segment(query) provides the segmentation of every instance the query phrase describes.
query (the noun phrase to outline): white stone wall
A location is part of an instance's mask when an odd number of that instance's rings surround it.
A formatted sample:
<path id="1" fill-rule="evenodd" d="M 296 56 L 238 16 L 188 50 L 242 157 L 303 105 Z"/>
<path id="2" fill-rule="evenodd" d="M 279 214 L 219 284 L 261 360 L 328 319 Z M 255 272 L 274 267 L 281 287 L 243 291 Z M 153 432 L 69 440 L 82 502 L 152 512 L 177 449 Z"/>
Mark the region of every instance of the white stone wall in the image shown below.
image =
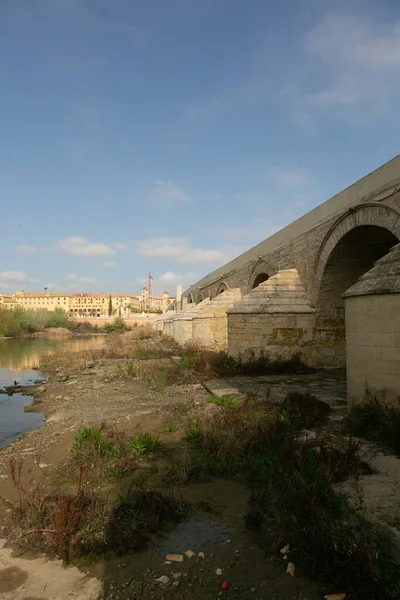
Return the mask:
<path id="1" fill-rule="evenodd" d="M 175 341 L 181 345 L 191 344 L 193 339 L 193 315 L 183 314 L 178 314 L 173 320 L 173 337 Z"/>
<path id="2" fill-rule="evenodd" d="M 236 358 L 240 356 L 245 359 L 253 352 L 257 357 L 262 350 L 268 355 L 280 355 L 289 359 L 293 354 L 300 353 L 304 362 L 311 364 L 315 363 L 313 339 L 313 330 L 315 323 L 315 314 L 236 314 L 228 315 L 228 353 Z"/>
<path id="3" fill-rule="evenodd" d="M 199 306 L 193 318 L 193 343 L 197 346 L 206 348 L 215 351 L 226 350 L 228 346 L 227 312 L 241 297 L 240 290 L 236 288 L 224 291 L 211 301 L 204 301 L 204 307 Z"/>
<path id="4" fill-rule="evenodd" d="M 396 399 L 400 392 L 400 293 L 347 297 L 345 301 L 346 333 L 347 369 L 348 400 L 351 404 L 362 400 L 366 384 L 374 390 L 381 390 L 386 389 L 387 399 Z"/>

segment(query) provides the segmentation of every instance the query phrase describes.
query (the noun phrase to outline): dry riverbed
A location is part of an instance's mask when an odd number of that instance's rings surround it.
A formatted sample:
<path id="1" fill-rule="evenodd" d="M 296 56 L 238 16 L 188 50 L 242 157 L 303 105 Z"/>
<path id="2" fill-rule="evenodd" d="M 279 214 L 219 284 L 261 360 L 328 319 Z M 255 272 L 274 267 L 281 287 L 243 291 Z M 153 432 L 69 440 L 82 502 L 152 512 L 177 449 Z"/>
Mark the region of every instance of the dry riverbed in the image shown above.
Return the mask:
<path id="1" fill-rule="evenodd" d="M 237 599 L 316 600 L 328 593 L 345 591 L 307 578 L 300 564 L 294 577 L 286 574 L 291 552 L 282 555 L 268 547 L 260 537 L 246 526 L 246 516 L 249 511 L 250 490 L 241 478 L 191 477 L 185 462 L 189 453 L 186 432 L 199 419 L 212 420 L 220 415 L 221 407 L 208 402 L 211 393 L 204 388 L 198 376 L 186 377 L 176 384 L 154 374 L 165 373 L 177 364 L 177 347 L 164 343 L 166 357 L 152 358 L 150 354 L 142 359 L 100 357 L 94 360 L 64 361 L 61 368 L 54 363 L 48 381 L 33 386 L 34 404 L 29 410 L 38 410 L 46 416 L 45 426 L 24 436 L 0 452 L 0 588 L 0 596 L 6 600 L 28 600 L 76 598 L 83 600 L 110 600 L 179 598 L 199 600 L 224 596 Z M 140 548 L 126 550 L 121 542 L 121 551 L 89 552 L 82 556 L 70 555 L 70 565 L 62 566 L 60 551 L 49 549 L 43 556 L 42 533 L 15 526 L 15 508 L 26 493 L 42 498 L 61 490 L 68 494 L 76 493 L 77 486 L 88 493 L 120 503 L 127 489 L 134 486 L 137 493 L 152 502 L 158 492 L 182 511 L 182 516 L 164 527 L 149 529 Z M 73 445 L 79 430 L 103 425 L 105 434 L 128 453 L 109 461 L 107 457 L 79 460 L 81 446 Z M 131 455 L 131 439 L 145 432 L 161 443 L 160 449 L 153 452 L 139 451 Z M 10 467 L 13 462 L 21 468 L 21 477 L 11 477 Z M 98 535 L 91 520 L 86 526 L 87 537 Z M 171 553 L 184 556 L 182 562 L 167 561 L 166 556 Z M 157 347 L 157 343 L 145 341 L 141 345 L 146 349 Z M 240 403 L 246 395 L 242 388 L 236 397 Z M 277 546 L 287 541 L 278 539 Z M 74 446 L 77 455 L 70 453 Z"/>

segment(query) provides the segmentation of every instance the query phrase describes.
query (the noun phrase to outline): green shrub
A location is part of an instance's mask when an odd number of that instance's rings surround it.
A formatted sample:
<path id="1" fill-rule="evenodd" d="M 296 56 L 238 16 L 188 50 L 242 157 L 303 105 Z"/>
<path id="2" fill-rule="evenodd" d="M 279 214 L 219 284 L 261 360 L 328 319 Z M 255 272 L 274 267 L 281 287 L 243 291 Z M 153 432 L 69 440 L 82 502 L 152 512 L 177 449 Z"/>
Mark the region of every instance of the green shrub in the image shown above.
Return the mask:
<path id="1" fill-rule="evenodd" d="M 104 326 L 104 331 L 108 333 L 117 332 L 117 333 L 121 333 L 130 329 L 126 324 L 122 318 L 118 317 L 116 317 L 113 321 L 112 323 L 106 323 Z"/>

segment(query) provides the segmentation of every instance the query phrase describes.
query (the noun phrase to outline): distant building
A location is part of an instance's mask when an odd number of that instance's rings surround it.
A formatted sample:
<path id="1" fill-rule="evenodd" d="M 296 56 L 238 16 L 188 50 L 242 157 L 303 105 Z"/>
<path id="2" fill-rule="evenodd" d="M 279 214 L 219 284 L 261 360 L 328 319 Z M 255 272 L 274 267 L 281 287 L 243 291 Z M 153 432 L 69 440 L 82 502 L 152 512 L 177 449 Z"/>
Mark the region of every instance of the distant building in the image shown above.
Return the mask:
<path id="1" fill-rule="evenodd" d="M 12 295 L 0 295 L 0 308 L 14 308 L 18 306 L 28 309 L 46 309 L 50 311 L 61 309 L 65 311 L 69 317 L 105 317 L 109 315 L 109 294 L 72 293 L 34 292 L 17 291 Z M 161 296 L 149 295 L 145 286 L 140 295 L 122 294 L 111 294 L 112 310 L 112 316 L 127 317 L 131 314 L 143 311 L 159 311 L 164 312 L 174 300 L 166 290 Z"/>

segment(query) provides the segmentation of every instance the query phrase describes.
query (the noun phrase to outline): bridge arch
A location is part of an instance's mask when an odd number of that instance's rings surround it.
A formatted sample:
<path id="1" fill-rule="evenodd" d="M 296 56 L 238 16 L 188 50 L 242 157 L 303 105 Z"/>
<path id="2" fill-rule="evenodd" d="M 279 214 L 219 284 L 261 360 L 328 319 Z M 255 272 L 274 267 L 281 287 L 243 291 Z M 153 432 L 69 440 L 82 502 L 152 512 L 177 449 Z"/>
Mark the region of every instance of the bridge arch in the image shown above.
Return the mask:
<path id="1" fill-rule="evenodd" d="M 343 293 L 356 282 L 359 277 L 372 268 L 375 262 L 384 256 L 400 239 L 400 213 L 394 208 L 377 203 L 370 203 L 355 207 L 344 214 L 334 223 L 325 236 L 315 261 L 314 268 L 313 287 L 311 291 L 313 305 L 316 309 L 315 337 L 316 343 L 322 345 L 320 354 L 324 366 L 345 366 L 345 321 Z"/>
<path id="2" fill-rule="evenodd" d="M 250 290 L 255 288 L 270 277 L 274 275 L 276 272 L 275 270 L 269 262 L 261 258 L 254 266 L 251 272 L 249 277 L 246 291 L 250 291 Z"/>
<path id="3" fill-rule="evenodd" d="M 189 294 L 187 299 L 187 303 L 189 304 L 193 304 L 194 303 L 194 299 L 192 294 Z"/>
<path id="4" fill-rule="evenodd" d="M 224 281 L 222 281 L 218 286 L 216 293 L 216 297 L 217 296 L 223 292 L 229 289 L 229 285 Z"/>
<path id="5" fill-rule="evenodd" d="M 201 303 L 204 299 L 204 298 L 203 294 L 199 294 L 197 298 L 197 304 Z"/>

